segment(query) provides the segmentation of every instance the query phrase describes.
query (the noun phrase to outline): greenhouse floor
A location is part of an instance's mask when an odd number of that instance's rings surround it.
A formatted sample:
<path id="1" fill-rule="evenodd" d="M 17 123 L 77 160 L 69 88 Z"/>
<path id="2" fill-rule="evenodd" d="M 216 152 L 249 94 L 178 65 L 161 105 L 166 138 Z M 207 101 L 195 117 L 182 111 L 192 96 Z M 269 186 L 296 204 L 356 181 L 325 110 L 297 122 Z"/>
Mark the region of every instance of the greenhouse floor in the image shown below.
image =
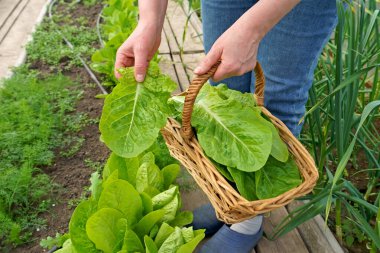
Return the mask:
<path id="1" fill-rule="evenodd" d="M 193 69 L 204 55 L 204 50 L 202 42 L 202 28 L 201 23 L 194 12 L 187 23 L 187 18 L 189 11 L 184 0 L 184 6 L 179 5 L 174 1 L 170 0 L 164 26 L 164 30 L 162 34 L 162 42 L 159 50 L 161 59 L 160 65 L 162 70 L 178 83 L 178 88 L 176 92 L 184 91 L 188 86 L 193 74 Z M 0 0 L 0 78 L 10 76 L 10 67 L 20 65 L 26 57 L 23 47 L 30 37 L 35 25 L 43 18 L 46 8 L 47 0 Z M 324 227 L 324 222 L 321 216 L 317 216 L 312 220 L 303 224 L 299 228 L 295 229 L 284 236 L 274 241 L 270 241 L 264 237 L 253 252 L 264 253 L 307 253 L 326 253 L 330 252 L 343 253 L 343 250 L 328 227 Z M 189 176 L 184 182 L 183 201 L 184 209 L 191 210 L 208 201 Z M 273 229 L 298 203 L 293 203 L 285 208 L 281 208 L 267 215 L 265 220 L 264 229 L 265 233 L 270 235 Z M 185 36 L 183 36 L 185 27 L 187 26 Z"/>

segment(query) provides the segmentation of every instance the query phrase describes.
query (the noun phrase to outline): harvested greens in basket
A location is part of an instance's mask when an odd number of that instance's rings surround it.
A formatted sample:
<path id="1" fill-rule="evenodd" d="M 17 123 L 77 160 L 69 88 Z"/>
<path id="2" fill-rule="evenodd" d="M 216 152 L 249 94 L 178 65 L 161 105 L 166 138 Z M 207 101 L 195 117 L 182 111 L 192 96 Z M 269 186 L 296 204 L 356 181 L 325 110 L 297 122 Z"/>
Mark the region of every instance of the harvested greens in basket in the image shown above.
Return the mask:
<path id="1" fill-rule="evenodd" d="M 261 109 L 256 105 L 252 94 L 231 90 L 224 85 L 216 86 L 204 85 L 197 97 L 194 107 L 191 122 L 196 131 L 197 138 L 204 152 L 214 163 L 219 172 L 229 181 L 234 184 L 242 196 L 249 200 L 265 199 L 275 197 L 301 184 L 301 179 L 298 168 L 288 150 L 286 145 L 281 139 L 277 130 L 274 125 L 261 114 Z M 177 118 L 181 116 L 185 96 L 175 96 L 168 100 L 172 106 Z"/>
<path id="2" fill-rule="evenodd" d="M 248 200 L 265 199 L 277 196 L 301 184 L 301 178 L 297 167 L 288 151 L 287 147 L 280 137 L 276 128 L 261 112 L 261 108 L 255 104 L 253 94 L 241 92 L 229 89 L 224 85 L 216 86 L 204 85 L 197 97 L 194 107 L 191 123 L 196 130 L 196 134 L 199 142 L 206 155 L 212 160 L 220 173 Z M 176 85 L 168 76 L 161 74 L 157 64 L 151 63 L 144 83 L 137 83 L 134 78 L 132 69 L 124 70 L 123 77 L 110 95 L 106 98 L 100 124 L 102 139 L 113 152 L 122 157 L 129 158 L 137 156 L 153 144 L 159 134 L 160 129 L 164 127 L 168 117 L 175 117 L 180 121 L 185 96 L 175 96 L 170 99 L 170 93 L 175 89 Z"/>

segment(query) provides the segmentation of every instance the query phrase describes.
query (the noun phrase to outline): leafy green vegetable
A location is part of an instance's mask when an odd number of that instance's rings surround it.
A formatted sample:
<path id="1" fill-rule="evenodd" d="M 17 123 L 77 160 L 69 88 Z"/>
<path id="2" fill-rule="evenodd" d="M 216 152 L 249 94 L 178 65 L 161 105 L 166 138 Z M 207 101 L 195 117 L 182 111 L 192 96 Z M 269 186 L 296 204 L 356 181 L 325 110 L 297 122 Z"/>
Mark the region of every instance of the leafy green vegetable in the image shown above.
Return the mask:
<path id="1" fill-rule="evenodd" d="M 156 210 L 161 208 L 167 204 L 175 197 L 178 192 L 178 188 L 177 186 L 173 186 L 173 187 L 153 197 L 152 200 L 153 209 Z"/>
<path id="2" fill-rule="evenodd" d="M 287 161 L 289 156 L 289 152 L 287 146 L 284 142 L 279 135 L 278 131 L 273 124 L 271 127 L 270 127 L 272 131 L 273 140 L 271 152 L 270 154 L 276 159 L 281 162 L 285 162 Z"/>
<path id="3" fill-rule="evenodd" d="M 125 217 L 122 212 L 112 208 L 102 208 L 91 216 L 88 220 L 86 225 L 86 229 L 88 237 L 95 243 L 97 249 L 101 250 L 106 253 L 113 253 L 117 248 L 121 247 L 121 242 L 122 244 L 125 229 L 119 227 L 120 219 Z"/>
<path id="4" fill-rule="evenodd" d="M 105 208 L 113 208 L 121 212 L 127 219 L 128 225 L 132 225 L 136 223 L 140 219 L 142 215 L 142 202 L 139 193 L 135 190 L 133 186 L 124 180 L 118 179 L 107 186 L 103 191 L 99 199 L 98 209 Z"/>
<path id="5" fill-rule="evenodd" d="M 110 149 L 118 155 L 124 157 L 134 157 L 140 154 L 154 143 L 158 136 L 160 129 L 166 124 L 166 120 L 170 113 L 167 105 L 167 100 L 170 96 L 170 93 L 176 88 L 176 84 L 168 77 L 160 74 L 159 69 L 157 64 L 151 63 L 146 77 L 144 83 L 136 83 L 133 73 L 133 69 L 129 68 L 125 70 L 120 82 L 109 96 L 105 100 L 102 116 L 100 122 L 100 128 L 102 135 L 104 141 Z"/>
<path id="6" fill-rule="evenodd" d="M 165 189 L 169 188 L 170 185 L 173 184 L 180 171 L 180 166 L 177 164 L 171 164 L 161 169 L 164 180 L 164 187 Z"/>
<path id="7" fill-rule="evenodd" d="M 253 108 L 246 106 L 236 99 L 230 98 L 224 99 L 219 96 L 215 88 L 209 85 L 206 85 L 201 89 L 199 97 L 195 104 L 192 119 L 192 125 L 196 128 L 198 140 L 207 156 L 219 163 L 227 166 L 236 168 L 240 170 L 249 172 L 258 170 L 264 166 L 269 156 L 272 146 L 272 131 L 270 127 L 271 123 L 265 120 L 261 115 L 260 107 Z M 171 100 L 175 103 L 182 102 L 178 100 Z"/>
<path id="8" fill-rule="evenodd" d="M 293 159 L 289 159 L 286 163 L 283 163 L 278 161 L 271 156 L 264 168 L 260 170 L 255 173 L 256 190 L 256 194 L 260 200 L 261 199 L 271 198 L 279 195 L 299 185 L 302 181 L 300 177 L 299 171 Z"/>
<path id="9" fill-rule="evenodd" d="M 176 252 L 179 247 L 184 243 L 184 240 L 182 236 L 181 230 L 179 227 L 175 227 L 174 230 L 174 232 L 165 240 L 161 246 L 158 251 L 158 253 L 169 253 Z"/>
<path id="10" fill-rule="evenodd" d="M 136 234 L 142 239 L 144 236 L 145 235 L 149 234 L 150 231 L 157 222 L 160 221 L 165 214 L 165 210 L 155 210 L 157 211 L 153 211 L 144 216 L 137 224 L 134 230 L 135 230 Z"/>
<path id="11" fill-rule="evenodd" d="M 195 249 L 198 244 L 202 241 L 205 236 L 204 232 L 201 233 L 197 235 L 190 241 L 184 244 L 179 247 L 176 253 L 190 253 L 194 252 Z"/>
<path id="12" fill-rule="evenodd" d="M 154 163 L 146 162 L 145 162 L 138 168 L 136 178 L 136 187 L 137 191 L 142 192 L 148 187 L 148 186 L 153 187 L 159 190 L 163 190 L 164 188 L 164 180 L 161 172 L 159 168 Z"/>
<path id="13" fill-rule="evenodd" d="M 170 225 L 175 226 L 182 227 L 187 225 L 193 222 L 193 216 L 192 212 L 188 211 L 184 211 L 179 213 L 178 213 L 174 220 L 173 219 L 170 223 Z"/>
<path id="14" fill-rule="evenodd" d="M 161 226 L 156 236 L 154 241 L 158 248 L 160 248 L 163 243 L 169 235 L 170 235 L 174 232 L 174 228 L 168 224 L 164 222 Z"/>
<path id="15" fill-rule="evenodd" d="M 133 230 L 127 229 L 124 236 L 124 240 L 122 248 L 125 252 L 129 253 L 140 252 L 144 252 L 144 247 L 138 236 Z"/>
<path id="16" fill-rule="evenodd" d="M 228 167 L 228 170 L 232 176 L 233 180 L 234 181 L 239 192 L 243 197 L 250 201 L 253 200 L 257 200 L 257 197 L 255 193 L 255 174 L 258 172 L 245 172 L 238 170 L 237 169 Z"/>
<path id="17" fill-rule="evenodd" d="M 157 253 L 158 251 L 157 247 L 153 240 L 148 236 L 144 236 L 144 244 L 145 242 L 146 253 Z"/>
<path id="18" fill-rule="evenodd" d="M 89 218 L 92 214 L 96 212 L 97 208 L 96 203 L 92 200 L 85 200 L 78 205 L 74 211 L 69 224 L 69 230 L 72 244 L 78 252 L 86 252 L 91 253 L 100 252 L 96 248 L 94 244 L 89 238 L 86 233 L 86 223 Z"/>

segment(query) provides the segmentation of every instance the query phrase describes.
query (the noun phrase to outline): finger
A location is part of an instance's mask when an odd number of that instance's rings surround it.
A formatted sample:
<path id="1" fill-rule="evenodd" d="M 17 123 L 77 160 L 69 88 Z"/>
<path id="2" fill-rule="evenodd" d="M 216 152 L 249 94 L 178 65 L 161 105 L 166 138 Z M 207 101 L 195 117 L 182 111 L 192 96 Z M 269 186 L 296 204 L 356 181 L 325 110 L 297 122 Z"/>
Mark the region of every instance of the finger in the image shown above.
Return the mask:
<path id="1" fill-rule="evenodd" d="M 222 61 L 222 62 L 216 71 L 212 78 L 213 81 L 218 82 L 222 80 L 233 76 L 237 76 L 242 75 L 246 72 L 243 71 L 243 66 L 239 65 L 236 63 L 231 63 L 224 61 Z"/>
<path id="2" fill-rule="evenodd" d="M 195 68 L 194 73 L 198 75 L 204 74 L 205 73 L 219 60 L 222 54 L 222 49 L 219 47 L 212 47 L 208 54 L 206 56 L 201 62 L 198 67 Z"/>
<path id="3" fill-rule="evenodd" d="M 134 54 L 135 55 L 134 70 L 135 78 L 137 82 L 143 82 L 145 78 L 147 68 L 149 63 L 148 60 L 148 50 L 146 50 L 142 47 L 141 46 L 137 46 L 135 49 Z"/>
<path id="4" fill-rule="evenodd" d="M 119 79 L 121 76 L 119 72 L 117 71 L 121 68 L 123 68 L 133 66 L 134 62 L 134 60 L 132 57 L 128 57 L 127 54 L 123 53 L 119 51 L 118 51 L 116 55 L 116 58 L 114 66 L 114 74 L 117 79 Z"/>

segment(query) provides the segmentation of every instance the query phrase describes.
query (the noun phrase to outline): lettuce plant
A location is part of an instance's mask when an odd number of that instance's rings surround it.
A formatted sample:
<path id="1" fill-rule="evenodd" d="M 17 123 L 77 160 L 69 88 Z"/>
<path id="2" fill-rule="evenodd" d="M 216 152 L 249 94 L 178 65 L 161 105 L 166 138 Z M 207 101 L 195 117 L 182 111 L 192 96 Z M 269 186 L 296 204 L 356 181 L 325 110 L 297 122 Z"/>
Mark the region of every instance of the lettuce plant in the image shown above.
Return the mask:
<path id="1" fill-rule="evenodd" d="M 204 230 L 193 231 L 192 227 L 183 228 L 192 222 L 192 213 L 187 211 L 181 212 L 181 200 L 177 186 L 173 184 L 180 170 L 179 164 L 171 164 L 160 169 L 155 163 L 155 158 L 152 152 L 147 152 L 137 157 L 129 158 L 123 158 L 113 153 L 108 160 L 103 172 L 103 180 L 99 179 L 99 175 L 95 175 L 96 180 L 92 180 L 92 194 L 91 198 L 80 203 L 75 210 L 69 224 L 70 239 L 65 242 L 62 249 L 57 252 L 63 253 L 72 252 L 84 253 L 100 252 L 111 253 L 115 252 L 122 253 L 146 252 L 153 253 L 175 252 L 182 253 L 193 252 L 198 243 L 204 238 Z"/>

